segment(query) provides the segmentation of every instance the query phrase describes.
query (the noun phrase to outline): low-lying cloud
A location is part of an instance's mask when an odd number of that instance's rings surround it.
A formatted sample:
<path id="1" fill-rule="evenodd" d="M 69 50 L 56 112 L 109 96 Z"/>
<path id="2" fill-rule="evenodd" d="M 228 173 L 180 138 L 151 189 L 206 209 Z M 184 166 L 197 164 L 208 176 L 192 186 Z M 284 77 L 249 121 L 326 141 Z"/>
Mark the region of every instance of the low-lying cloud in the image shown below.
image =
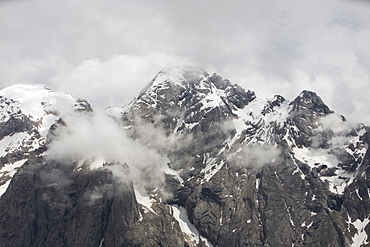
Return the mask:
<path id="1" fill-rule="evenodd" d="M 250 144 L 243 147 L 240 151 L 230 155 L 228 159 L 234 162 L 238 166 L 243 166 L 249 168 L 259 169 L 267 165 L 272 165 L 278 163 L 280 160 L 281 150 L 275 146 L 270 144 L 264 143 L 265 144 L 253 143 L 255 144 Z"/>
<path id="2" fill-rule="evenodd" d="M 354 125 L 350 122 L 344 120 L 342 116 L 337 114 L 333 113 L 326 116 L 322 117 L 318 120 L 318 128 L 313 131 L 313 135 L 311 139 L 311 147 L 316 148 L 327 148 L 332 138 L 342 137 L 346 138 L 345 136 L 352 131 L 352 129 L 357 125 Z"/>
<path id="3" fill-rule="evenodd" d="M 104 168 L 111 170 L 114 176 L 126 182 L 130 180 L 145 187 L 159 187 L 164 181 L 164 169 L 168 162 L 167 157 L 161 154 L 153 148 L 147 147 L 138 140 L 134 140 L 128 136 L 124 129 L 119 126 L 114 120 L 107 116 L 102 112 L 97 112 L 93 113 L 78 113 L 70 115 L 64 117 L 65 126 L 59 126 L 55 136 L 49 145 L 46 157 L 51 160 L 57 160 L 64 161 L 69 160 L 78 163 L 100 161 L 110 165 Z"/>

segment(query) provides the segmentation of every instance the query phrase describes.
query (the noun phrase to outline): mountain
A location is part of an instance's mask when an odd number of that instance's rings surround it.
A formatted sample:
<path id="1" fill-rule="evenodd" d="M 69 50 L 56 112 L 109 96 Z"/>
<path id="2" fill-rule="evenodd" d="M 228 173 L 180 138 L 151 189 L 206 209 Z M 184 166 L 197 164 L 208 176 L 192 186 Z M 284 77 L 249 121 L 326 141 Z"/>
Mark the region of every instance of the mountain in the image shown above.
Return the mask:
<path id="1" fill-rule="evenodd" d="M 192 67 L 182 66 L 161 71 L 131 103 L 123 107 L 108 107 L 105 118 L 93 111 L 87 102 L 62 93 L 56 93 L 40 85 L 32 86 L 19 85 L 0 90 L 1 124 L 0 130 L 1 156 L 0 184 L 3 193 L 0 199 L 0 236 L 4 246 L 368 246 L 370 230 L 369 217 L 370 155 L 368 149 L 370 138 L 369 128 L 363 124 L 351 125 L 344 117 L 333 112 L 316 93 L 306 90 L 291 101 L 277 95 L 270 99 L 259 99 L 253 91 L 245 89 L 216 74 Z"/>
<path id="2" fill-rule="evenodd" d="M 57 93 L 42 85 L 14 85 L 0 91 L 0 147 L 1 152 L 0 161 L 0 196 L 4 193 L 17 169 L 23 165 L 29 158 L 42 154 L 45 150 L 45 144 L 46 136 L 50 127 L 62 116 L 66 115 L 75 110 L 92 110 L 90 105 L 85 100 L 75 99 L 72 96 L 61 93 Z"/>

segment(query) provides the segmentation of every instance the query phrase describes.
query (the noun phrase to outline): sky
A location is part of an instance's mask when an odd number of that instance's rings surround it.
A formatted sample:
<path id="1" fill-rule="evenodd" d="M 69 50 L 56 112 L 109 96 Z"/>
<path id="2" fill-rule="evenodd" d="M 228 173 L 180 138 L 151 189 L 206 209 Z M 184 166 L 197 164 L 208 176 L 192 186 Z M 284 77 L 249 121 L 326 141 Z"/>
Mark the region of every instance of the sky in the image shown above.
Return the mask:
<path id="1" fill-rule="evenodd" d="M 232 1 L 210 0 L 192 0 L 184 1 L 160 0 L 0 0 L 0 88 L 15 84 L 44 84 L 56 91 L 62 91 L 87 100 L 96 108 L 126 104 L 133 100 L 160 70 L 179 65 L 190 65 L 204 69 L 210 73 L 216 73 L 253 91 L 261 98 L 271 98 L 277 93 L 292 101 L 303 90 L 308 89 L 316 92 L 331 109 L 355 122 L 370 123 L 370 48 L 370 1 L 366 0 L 236 0 Z"/>

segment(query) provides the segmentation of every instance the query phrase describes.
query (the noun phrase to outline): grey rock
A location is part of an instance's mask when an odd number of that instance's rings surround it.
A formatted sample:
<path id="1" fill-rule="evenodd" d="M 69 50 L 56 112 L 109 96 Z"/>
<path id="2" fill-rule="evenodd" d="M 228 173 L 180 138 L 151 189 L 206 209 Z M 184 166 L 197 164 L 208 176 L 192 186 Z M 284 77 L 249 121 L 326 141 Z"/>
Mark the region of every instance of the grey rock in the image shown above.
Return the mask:
<path id="1" fill-rule="evenodd" d="M 144 220 L 139 221 L 140 213 L 131 182 L 124 183 L 116 181 L 109 170 L 100 170 L 84 172 L 73 172 L 73 166 L 67 163 L 63 164 L 56 162 L 37 159 L 28 162 L 15 176 L 10 187 L 2 197 L 0 203 L 1 212 L 0 221 L 1 227 L 0 234 L 3 246 L 101 246 L 152 246 L 183 246 L 184 242 L 178 225 L 172 224 L 174 220 L 169 212 L 169 207 L 163 206 L 159 209 L 160 215 L 145 215 Z"/>
<path id="2" fill-rule="evenodd" d="M 0 236 L 4 246 L 194 246 L 173 216 L 171 204 L 185 208 L 189 221 L 205 239 L 214 246 L 350 246 L 360 230 L 370 235 L 370 224 L 361 229 L 356 229 L 354 221 L 368 222 L 370 213 L 369 188 L 370 132 L 368 127 L 360 125 L 342 132 L 322 128 L 321 120 L 334 114 L 316 93 L 304 90 L 292 103 L 278 95 L 260 107 L 249 111 L 248 107 L 261 105 L 253 92 L 243 88 L 216 74 L 210 75 L 203 70 L 186 67 L 181 69 L 161 71 L 122 114 L 115 118 L 132 138 L 155 149 L 169 159 L 168 167 L 179 175 L 165 174 L 165 181 L 162 187 L 146 189 L 154 202 L 151 211 L 136 201 L 133 182 L 117 181 L 108 168 L 76 171 L 72 161 L 58 162 L 45 159 L 37 154 L 31 156 L 13 178 L 7 192 L 0 198 Z M 311 161 L 309 157 L 299 157 L 299 151 L 314 155 L 311 151 L 322 152 L 333 160 Z M 58 134 L 58 129 L 66 125 L 61 118 L 49 131 L 47 143 L 51 142 Z M 25 118 L 23 123 L 3 132 L 30 131 Z M 340 145 L 332 142 L 336 137 L 347 138 L 345 143 Z M 143 128 L 153 129 L 154 135 L 149 137 L 144 134 Z M 87 102 L 80 101 L 81 108 L 88 112 L 90 108 Z M 346 120 L 342 115 L 338 120 L 346 124 Z M 175 140 L 169 144 L 157 140 Z M 205 242 L 200 240 L 198 246 L 206 246 Z M 164 198 L 165 192 L 173 196 Z M 243 129 L 238 128 L 236 124 L 243 125 Z"/>

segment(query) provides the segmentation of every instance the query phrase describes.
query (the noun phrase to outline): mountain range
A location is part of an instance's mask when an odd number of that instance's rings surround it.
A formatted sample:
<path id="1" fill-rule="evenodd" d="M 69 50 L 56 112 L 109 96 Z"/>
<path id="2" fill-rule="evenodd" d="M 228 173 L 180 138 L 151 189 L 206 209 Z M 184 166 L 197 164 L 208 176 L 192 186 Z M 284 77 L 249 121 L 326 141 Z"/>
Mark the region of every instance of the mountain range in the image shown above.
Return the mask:
<path id="1" fill-rule="evenodd" d="M 370 128 L 362 124 L 353 125 L 343 116 L 332 111 L 315 92 L 304 90 L 292 101 L 277 94 L 269 99 L 259 99 L 254 92 L 215 74 L 209 74 L 204 70 L 187 66 L 181 66 L 160 71 L 132 102 L 125 106 L 108 107 L 104 112 L 95 111 L 88 102 L 61 92 L 55 92 L 42 85 L 16 85 L 0 90 L 0 230 L 1 246 L 247 246 L 369 246 L 370 180 Z"/>

